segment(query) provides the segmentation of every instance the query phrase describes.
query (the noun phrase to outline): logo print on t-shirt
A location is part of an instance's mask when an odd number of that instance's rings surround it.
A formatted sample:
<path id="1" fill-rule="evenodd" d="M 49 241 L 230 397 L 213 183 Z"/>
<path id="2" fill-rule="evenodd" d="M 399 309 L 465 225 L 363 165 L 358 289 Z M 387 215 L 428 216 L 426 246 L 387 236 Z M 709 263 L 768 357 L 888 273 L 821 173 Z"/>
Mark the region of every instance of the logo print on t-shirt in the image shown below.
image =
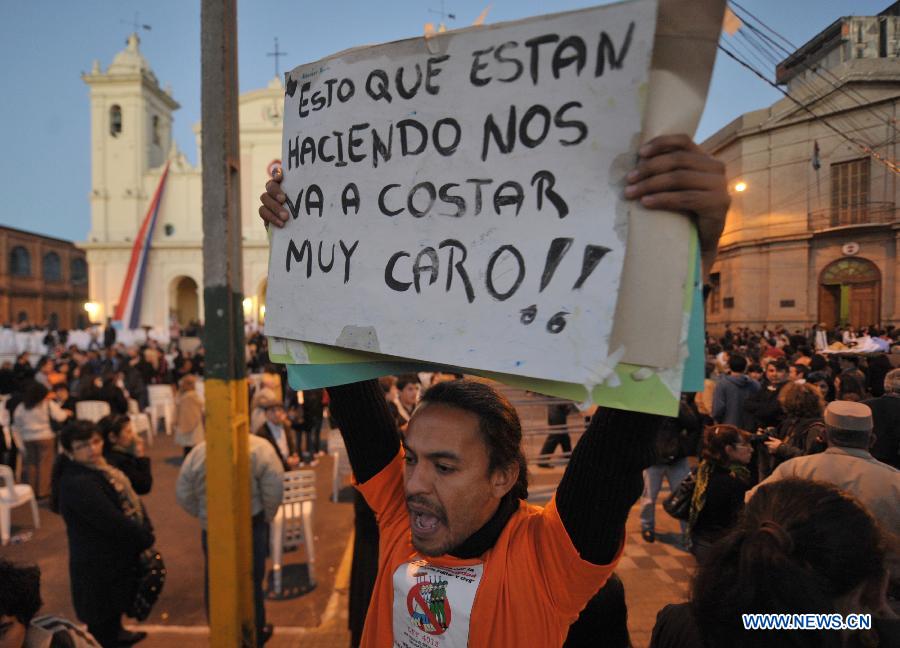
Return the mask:
<path id="1" fill-rule="evenodd" d="M 408 612 L 412 620 L 420 630 L 432 635 L 441 635 L 449 628 L 451 621 L 451 611 L 450 602 L 447 596 L 447 581 L 439 578 L 432 578 L 428 573 L 419 571 L 414 575 L 417 582 L 408 592 L 406 603 Z"/>

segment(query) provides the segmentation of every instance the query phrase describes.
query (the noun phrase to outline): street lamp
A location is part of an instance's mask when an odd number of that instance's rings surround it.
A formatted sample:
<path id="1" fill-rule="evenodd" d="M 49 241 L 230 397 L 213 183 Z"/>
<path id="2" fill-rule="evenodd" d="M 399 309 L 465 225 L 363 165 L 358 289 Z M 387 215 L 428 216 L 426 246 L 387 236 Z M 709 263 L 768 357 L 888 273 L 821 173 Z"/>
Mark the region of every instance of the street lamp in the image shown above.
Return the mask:
<path id="1" fill-rule="evenodd" d="M 743 181 L 738 181 L 734 186 L 734 190 L 739 193 L 744 192 L 747 188 L 747 183 Z"/>
<path id="2" fill-rule="evenodd" d="M 99 312 L 100 308 L 99 304 L 95 302 L 86 302 L 83 306 L 84 310 L 86 311 L 91 322 L 95 321 Z"/>
<path id="3" fill-rule="evenodd" d="M 247 297 L 242 300 L 243 311 L 245 319 L 249 318 L 252 312 L 253 302 L 252 298 Z"/>

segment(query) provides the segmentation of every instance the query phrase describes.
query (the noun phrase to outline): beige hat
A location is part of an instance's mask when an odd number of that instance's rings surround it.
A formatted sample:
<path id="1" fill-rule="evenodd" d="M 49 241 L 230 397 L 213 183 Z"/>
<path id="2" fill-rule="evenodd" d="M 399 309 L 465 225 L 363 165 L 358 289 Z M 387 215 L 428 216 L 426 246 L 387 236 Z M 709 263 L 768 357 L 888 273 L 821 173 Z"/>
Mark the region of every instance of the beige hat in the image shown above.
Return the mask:
<path id="1" fill-rule="evenodd" d="M 871 431 L 873 427 L 872 411 L 868 406 L 861 403 L 849 401 L 835 401 L 828 404 L 824 414 L 824 420 L 827 426 L 843 430 L 856 431 Z"/>

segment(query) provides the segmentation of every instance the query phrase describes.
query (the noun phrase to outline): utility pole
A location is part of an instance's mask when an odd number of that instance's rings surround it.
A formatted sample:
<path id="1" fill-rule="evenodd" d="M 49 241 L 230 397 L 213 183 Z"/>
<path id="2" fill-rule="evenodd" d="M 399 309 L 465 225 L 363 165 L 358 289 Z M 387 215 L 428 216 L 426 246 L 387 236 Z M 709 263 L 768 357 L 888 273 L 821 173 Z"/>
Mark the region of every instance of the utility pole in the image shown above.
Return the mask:
<path id="1" fill-rule="evenodd" d="M 242 254 L 241 243 L 236 0 L 201 0 L 202 121 L 203 270 L 204 278 L 206 371 L 207 490 L 210 647 L 243 648 L 256 646 L 252 584 L 252 550 L 248 437 L 248 396 L 245 376 L 242 295 Z"/>

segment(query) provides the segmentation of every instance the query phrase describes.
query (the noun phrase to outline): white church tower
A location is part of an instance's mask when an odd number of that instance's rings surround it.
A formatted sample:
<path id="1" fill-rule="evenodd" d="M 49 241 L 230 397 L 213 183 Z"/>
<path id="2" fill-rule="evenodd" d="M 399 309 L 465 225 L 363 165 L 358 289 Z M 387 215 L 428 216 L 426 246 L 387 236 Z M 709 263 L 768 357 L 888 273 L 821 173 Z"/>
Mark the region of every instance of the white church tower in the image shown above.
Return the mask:
<path id="1" fill-rule="evenodd" d="M 105 71 L 96 60 L 90 72 L 81 76 L 90 89 L 91 115 L 91 228 L 87 241 L 78 245 L 86 250 L 90 276 L 90 300 L 97 305 L 91 319 L 96 322 L 112 317 L 128 283 L 131 297 L 124 301 L 125 307 L 139 310 L 137 326 L 150 326 L 165 336 L 175 322 L 183 327 L 203 316 L 202 234 L 202 170 L 179 152 L 172 135 L 173 112 L 180 107 L 168 90 L 161 89 L 156 77 L 139 49 L 139 37 L 133 33 Z M 245 314 L 248 320 L 258 324 L 264 319 L 268 250 L 267 236 L 256 215 L 256 200 L 273 167 L 281 163 L 281 113 L 285 89 L 279 79 L 273 79 L 266 87 L 248 92 L 239 98 L 241 141 L 240 152 Z M 145 218 L 152 210 L 154 195 L 163 186 L 152 235 L 145 247 L 135 245 Z M 141 282 L 128 268 L 135 249 L 140 249 L 145 271 Z M 202 124 L 193 126 L 200 160 Z"/>
<path id="2" fill-rule="evenodd" d="M 139 36 L 130 34 L 126 49 L 118 53 L 105 73 L 101 70 L 99 61 L 94 62 L 92 72 L 81 77 L 90 86 L 92 167 L 91 213 L 92 221 L 89 242 L 117 242 L 133 240 L 140 227 L 149 197 L 145 194 L 144 177 L 146 172 L 164 164 L 172 142 L 172 112 L 180 107 L 167 91 L 160 89 L 157 79 L 139 50 Z"/>

